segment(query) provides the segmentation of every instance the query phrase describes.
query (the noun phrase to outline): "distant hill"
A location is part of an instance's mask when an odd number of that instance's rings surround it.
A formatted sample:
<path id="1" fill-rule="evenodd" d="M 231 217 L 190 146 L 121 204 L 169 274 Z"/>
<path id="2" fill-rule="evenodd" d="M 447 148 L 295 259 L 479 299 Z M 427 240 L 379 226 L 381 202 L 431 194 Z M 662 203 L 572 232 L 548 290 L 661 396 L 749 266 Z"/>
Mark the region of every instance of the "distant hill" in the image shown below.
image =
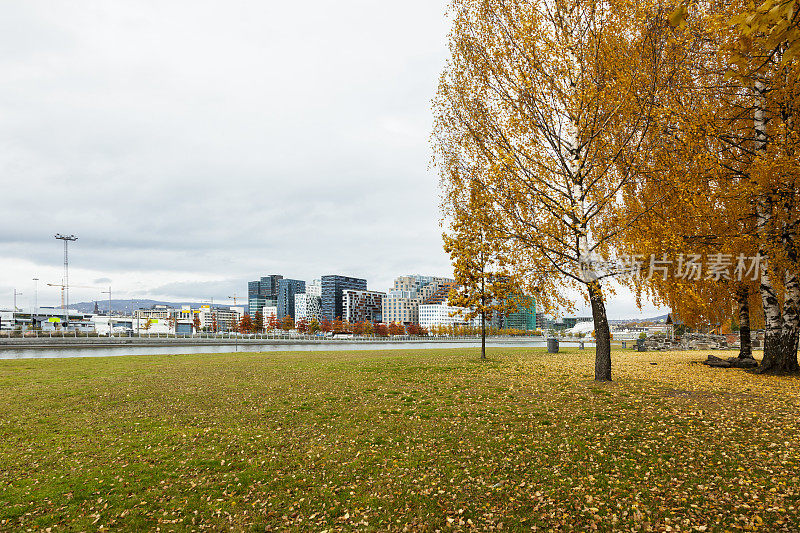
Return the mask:
<path id="1" fill-rule="evenodd" d="M 172 302 L 144 299 L 129 299 L 125 300 L 119 299 L 111 299 L 112 312 L 129 312 L 134 309 L 141 308 L 150 308 L 156 305 L 167 305 L 172 307 L 179 308 L 184 305 L 188 305 L 195 309 L 203 305 L 208 305 L 208 302 Z M 95 305 L 95 301 L 89 302 L 70 303 L 69 307 L 83 313 L 90 313 L 94 311 Z M 102 312 L 106 312 L 109 304 L 108 299 L 104 300 L 97 300 L 98 309 Z M 218 304 L 215 302 L 213 307 L 226 308 L 234 307 L 229 304 Z M 238 307 L 247 306 L 245 299 L 242 304 L 237 305 Z"/>

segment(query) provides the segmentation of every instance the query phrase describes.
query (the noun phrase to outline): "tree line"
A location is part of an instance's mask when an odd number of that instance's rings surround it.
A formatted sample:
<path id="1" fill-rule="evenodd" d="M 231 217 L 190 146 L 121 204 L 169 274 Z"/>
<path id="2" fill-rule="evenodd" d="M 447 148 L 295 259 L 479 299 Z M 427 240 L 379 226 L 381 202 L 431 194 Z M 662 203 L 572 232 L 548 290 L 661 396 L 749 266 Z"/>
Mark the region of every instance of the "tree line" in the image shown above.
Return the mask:
<path id="1" fill-rule="evenodd" d="M 236 327 L 236 331 L 244 334 L 294 330 L 306 334 L 331 333 L 383 337 L 403 335 L 416 336 L 427 336 L 431 335 L 446 336 L 475 336 L 481 332 L 481 328 L 476 326 L 460 324 L 436 325 L 426 328 L 418 324 L 399 324 L 395 323 L 387 324 L 365 321 L 352 323 L 339 319 L 329 320 L 325 319 L 319 320 L 315 319 L 309 320 L 302 318 L 295 322 L 289 314 L 279 321 L 274 315 L 264 321 L 260 312 L 257 312 L 253 318 L 248 314 L 243 315 Z M 540 331 L 528 331 L 512 328 L 489 327 L 486 331 L 491 335 L 521 336 L 530 335 L 541 335 Z"/>

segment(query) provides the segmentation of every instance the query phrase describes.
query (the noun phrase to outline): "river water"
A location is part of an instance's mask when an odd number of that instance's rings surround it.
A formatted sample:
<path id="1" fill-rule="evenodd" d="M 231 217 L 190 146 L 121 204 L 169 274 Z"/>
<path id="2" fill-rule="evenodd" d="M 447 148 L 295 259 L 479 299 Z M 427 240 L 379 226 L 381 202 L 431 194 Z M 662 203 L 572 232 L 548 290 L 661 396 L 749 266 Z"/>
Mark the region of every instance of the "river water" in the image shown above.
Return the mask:
<path id="1" fill-rule="evenodd" d="M 313 351 L 389 350 L 444 349 L 452 348 L 479 347 L 480 341 L 472 342 L 357 342 L 344 341 L 295 344 L 261 344 L 221 345 L 168 345 L 146 346 L 104 345 L 95 346 L 65 347 L 42 346 L 13 348 L 9 347 L 0 347 L 0 359 L 62 358 L 173 354 L 186 354 L 248 352 Z M 487 342 L 487 347 L 501 348 L 518 347 L 546 347 L 546 342 L 541 340 L 529 341 L 521 341 Z M 578 347 L 578 342 L 560 342 L 562 347 Z M 586 342 L 586 349 L 594 345 Z"/>

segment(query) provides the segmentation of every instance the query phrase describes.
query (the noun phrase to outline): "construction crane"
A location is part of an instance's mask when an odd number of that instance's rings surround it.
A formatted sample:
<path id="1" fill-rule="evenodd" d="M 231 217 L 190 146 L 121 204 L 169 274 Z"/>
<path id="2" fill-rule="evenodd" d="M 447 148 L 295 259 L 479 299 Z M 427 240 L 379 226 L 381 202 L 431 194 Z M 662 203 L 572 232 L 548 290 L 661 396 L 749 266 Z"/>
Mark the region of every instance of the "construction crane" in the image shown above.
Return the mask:
<path id="1" fill-rule="evenodd" d="M 62 307 L 65 311 L 65 317 L 67 312 L 65 305 L 66 305 L 65 298 L 65 291 L 68 286 L 63 283 L 55 283 L 57 284 L 50 283 L 46 283 L 47 286 L 55 287 L 59 287 L 61 290 L 61 299 Z M 102 288 L 94 286 L 87 286 L 75 285 L 73 284 L 68 287 L 79 288 L 94 289 L 98 290 Z"/>
<path id="2" fill-rule="evenodd" d="M 236 302 L 237 298 L 242 298 L 235 293 L 234 292 L 233 296 L 228 296 L 228 298 L 233 300 L 233 305 L 236 306 L 237 304 Z"/>

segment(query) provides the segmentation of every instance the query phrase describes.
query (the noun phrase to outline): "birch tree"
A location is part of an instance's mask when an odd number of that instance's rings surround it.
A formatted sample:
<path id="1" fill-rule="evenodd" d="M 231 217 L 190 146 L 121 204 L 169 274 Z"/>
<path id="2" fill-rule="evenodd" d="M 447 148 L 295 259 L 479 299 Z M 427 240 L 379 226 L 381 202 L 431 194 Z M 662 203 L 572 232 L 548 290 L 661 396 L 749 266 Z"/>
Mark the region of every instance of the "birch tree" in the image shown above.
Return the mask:
<path id="1" fill-rule="evenodd" d="M 654 95 L 661 74 L 661 56 L 669 27 L 650 2 L 582 0 L 452 0 L 450 8 L 454 24 L 450 36 L 451 57 L 442 76 L 435 104 L 435 160 L 441 173 L 445 205 L 461 202 L 458 192 L 468 182 L 477 184 L 489 199 L 484 217 L 508 251 L 507 262 L 546 310 L 574 305 L 569 296 L 581 290 L 591 305 L 596 335 L 595 380 L 611 381 L 610 333 L 605 307 L 609 291 L 605 278 L 615 273 L 596 268 L 598 259 L 612 256 L 616 241 L 632 223 L 620 205 L 620 193 L 646 159 L 641 143 L 649 127 Z"/>
<path id="2" fill-rule="evenodd" d="M 797 21 L 794 2 L 770 0 L 757 8 L 743 0 L 731 2 L 693 2 L 690 10 L 684 4 L 673 14 L 672 23 L 683 30 L 679 37 L 686 50 L 684 83 L 678 89 L 680 95 L 673 98 L 671 124 L 678 152 L 698 154 L 694 173 L 685 169 L 671 174 L 684 190 L 693 188 L 710 197 L 716 209 L 707 216 L 719 216 L 720 211 L 738 215 L 738 225 L 727 233 L 733 241 L 741 235 L 750 238 L 763 260 L 758 286 L 765 327 L 765 345 L 760 370 L 764 372 L 794 372 L 798 370 L 797 348 L 800 325 L 800 269 L 797 244 L 800 213 L 798 194 L 800 133 L 797 128 L 798 99 Z"/>

